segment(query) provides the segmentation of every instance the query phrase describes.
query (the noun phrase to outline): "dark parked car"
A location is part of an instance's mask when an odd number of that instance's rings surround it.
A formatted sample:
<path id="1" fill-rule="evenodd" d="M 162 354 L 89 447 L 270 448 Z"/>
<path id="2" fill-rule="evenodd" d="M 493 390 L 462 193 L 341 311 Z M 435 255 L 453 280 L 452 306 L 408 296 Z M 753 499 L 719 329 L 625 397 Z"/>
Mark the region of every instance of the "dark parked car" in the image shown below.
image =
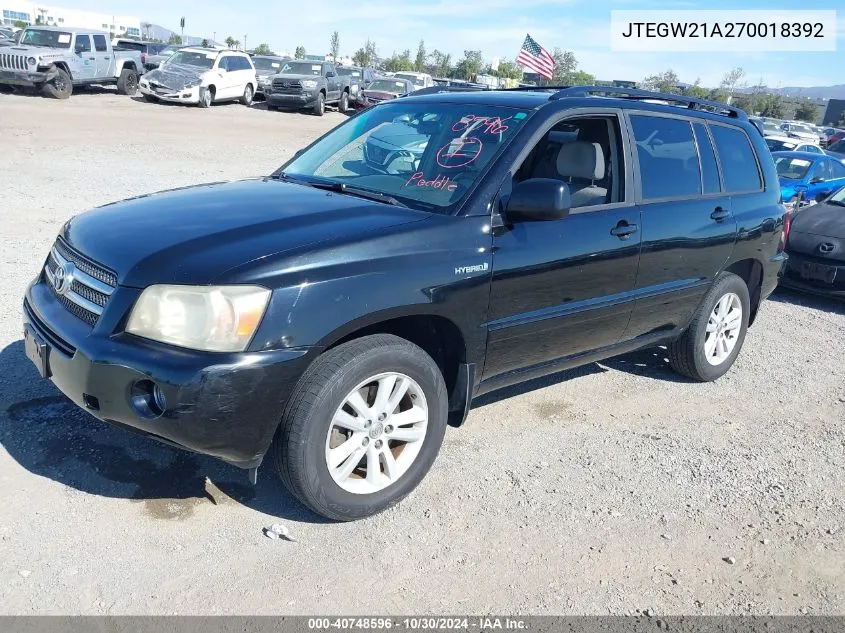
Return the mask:
<path id="1" fill-rule="evenodd" d="M 146 69 L 150 69 L 147 64 L 150 57 L 160 55 L 162 51 L 169 48 L 167 44 L 156 42 L 151 42 L 141 41 L 123 38 L 116 38 L 113 41 L 113 46 L 118 49 L 129 50 L 138 50 L 141 54 L 142 63 Z"/>
<path id="2" fill-rule="evenodd" d="M 821 294 L 839 298 L 845 298 L 845 186 L 817 204 L 803 209 L 792 219 L 787 240 L 787 252 L 789 256 L 782 282 L 784 286 L 817 294 Z"/>
<path id="3" fill-rule="evenodd" d="M 284 62 L 289 61 L 290 57 L 262 55 L 253 55 L 252 60 L 256 70 L 258 84 L 255 95 L 256 97 L 265 98 L 265 90 L 272 82 L 274 76 L 281 71 Z"/>
<path id="4" fill-rule="evenodd" d="M 350 95 L 349 78 L 338 75 L 336 67 L 333 63 L 317 61 L 292 60 L 284 62 L 278 74 L 274 75 L 271 84 L 265 84 L 263 89 L 268 109 L 272 110 L 285 109 L 311 109 L 317 116 L 323 116 L 326 105 L 336 105 L 341 113 L 348 110 Z"/>
<path id="5" fill-rule="evenodd" d="M 25 350 L 35 366 L 74 402 L 102 420 L 250 469 L 251 481 L 265 458 L 275 465 L 283 483 L 310 509 L 331 519 L 350 520 L 374 514 L 396 503 L 417 487 L 434 462 L 448 425 L 463 425 L 474 396 L 640 348 L 665 345 L 671 367 L 697 381 L 714 381 L 730 370 L 761 307 L 776 285 L 785 259 L 782 240 L 787 212 L 780 203 L 777 173 L 762 137 L 738 109 L 684 97 L 603 86 L 559 90 L 453 92 L 401 98 L 372 107 L 331 130 L 266 178 L 196 186 L 130 199 L 75 216 L 65 224 L 24 298 Z M 385 174 L 367 169 L 362 148 L 370 136 L 397 121 L 428 141 L 419 158 Z M 644 102 L 655 97 L 684 107 Z"/>
<path id="6" fill-rule="evenodd" d="M 144 64 L 147 70 L 154 70 L 158 68 L 169 59 L 172 55 L 183 47 L 182 45 L 168 45 L 161 48 L 156 54 L 147 54 Z"/>
<path id="7" fill-rule="evenodd" d="M 826 154 L 838 160 L 843 163 L 845 163 L 845 139 L 842 139 L 829 144 L 825 151 Z"/>
<path id="8" fill-rule="evenodd" d="M 414 90 L 413 85 L 409 80 L 403 79 L 387 78 L 379 77 L 372 82 L 368 87 L 363 90 L 358 104 L 364 107 L 368 107 L 384 101 L 407 95 Z"/>
<path id="9" fill-rule="evenodd" d="M 362 91 L 370 85 L 375 80 L 376 76 L 375 70 L 370 67 L 346 66 L 338 66 L 337 71 L 339 76 L 348 77 L 350 86 L 350 102 L 356 105 L 361 101 L 362 95 Z"/>

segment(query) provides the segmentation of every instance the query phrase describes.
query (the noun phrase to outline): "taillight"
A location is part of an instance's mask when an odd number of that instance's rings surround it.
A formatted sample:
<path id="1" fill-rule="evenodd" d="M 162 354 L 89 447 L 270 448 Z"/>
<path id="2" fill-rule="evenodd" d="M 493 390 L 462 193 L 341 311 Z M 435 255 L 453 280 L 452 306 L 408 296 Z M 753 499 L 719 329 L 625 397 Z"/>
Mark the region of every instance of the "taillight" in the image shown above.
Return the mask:
<path id="1" fill-rule="evenodd" d="M 145 53 L 141 53 L 142 64 L 146 63 L 147 54 Z"/>
<path id="2" fill-rule="evenodd" d="M 791 223 L 792 211 L 787 209 L 784 207 L 783 225 L 783 229 L 778 250 L 779 253 L 785 251 L 789 232 L 790 231 Z"/>

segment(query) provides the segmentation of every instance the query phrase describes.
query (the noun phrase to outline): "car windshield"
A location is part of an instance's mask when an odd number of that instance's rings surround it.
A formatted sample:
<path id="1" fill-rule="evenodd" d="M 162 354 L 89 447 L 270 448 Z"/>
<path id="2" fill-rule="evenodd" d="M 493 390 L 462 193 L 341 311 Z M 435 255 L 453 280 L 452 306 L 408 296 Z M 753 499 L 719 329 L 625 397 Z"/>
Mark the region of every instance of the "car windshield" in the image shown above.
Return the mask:
<path id="1" fill-rule="evenodd" d="M 845 187 L 842 187 L 837 191 L 830 196 L 825 202 L 829 204 L 834 204 L 840 206 L 845 207 Z"/>
<path id="2" fill-rule="evenodd" d="M 410 103 L 399 99 L 367 110 L 328 133 L 307 150 L 277 171 L 274 177 L 320 185 L 344 186 L 391 198 L 390 202 L 395 202 L 419 209 L 447 212 L 461 201 L 501 150 L 517 132 L 530 113 L 506 107 Z"/>
<path id="3" fill-rule="evenodd" d="M 27 29 L 24 33 L 19 44 L 26 45 L 63 49 L 69 49 L 71 44 L 72 34 L 68 32 L 52 31 L 33 29 Z"/>
<path id="4" fill-rule="evenodd" d="M 415 75 L 399 73 L 395 73 L 395 77 L 409 80 L 413 84 L 415 88 L 421 88 L 425 87 L 425 82 L 424 78 Z"/>
<path id="5" fill-rule="evenodd" d="M 282 65 L 282 61 L 277 59 L 267 58 L 253 58 L 254 67 L 258 70 L 266 70 L 271 71 L 278 72 Z"/>
<path id="6" fill-rule="evenodd" d="M 368 90 L 388 92 L 395 94 L 404 94 L 406 91 L 406 85 L 404 81 L 398 81 L 386 79 L 380 79 L 372 82 L 368 88 Z"/>
<path id="7" fill-rule="evenodd" d="M 829 145 L 827 148 L 828 151 L 839 153 L 845 153 L 845 140 L 839 140 Z"/>
<path id="8" fill-rule="evenodd" d="M 184 65 L 193 66 L 201 68 L 211 69 L 217 56 L 217 53 L 208 53 L 188 51 L 183 51 L 177 52 L 170 56 L 167 62 L 168 65 L 172 64 L 175 65 L 179 64 Z"/>
<path id="9" fill-rule="evenodd" d="M 773 123 L 763 122 L 762 127 L 765 134 L 774 134 L 783 133 L 779 126 Z"/>
<path id="10" fill-rule="evenodd" d="M 801 158 L 781 156 L 776 159 L 777 174 L 781 178 L 792 180 L 800 180 L 804 178 L 812 165 L 812 161 Z"/>
<path id="11" fill-rule="evenodd" d="M 797 143 L 793 142 L 779 140 L 775 139 L 767 138 L 765 140 L 768 147 L 770 151 L 786 151 L 793 150 L 797 145 Z"/>
<path id="12" fill-rule="evenodd" d="M 361 78 L 361 73 L 359 70 L 351 68 L 346 68 L 340 67 L 342 68 L 338 68 L 338 74 L 342 76 L 349 76 L 355 78 Z"/>
<path id="13" fill-rule="evenodd" d="M 291 62 L 284 62 L 280 71 L 279 72 L 283 74 L 306 75 L 321 76 L 322 66 L 320 63 L 314 63 L 298 61 L 293 61 Z"/>
<path id="14" fill-rule="evenodd" d="M 178 46 L 168 46 L 164 48 L 159 52 L 159 55 L 166 56 L 170 56 L 174 54 L 179 48 Z"/>

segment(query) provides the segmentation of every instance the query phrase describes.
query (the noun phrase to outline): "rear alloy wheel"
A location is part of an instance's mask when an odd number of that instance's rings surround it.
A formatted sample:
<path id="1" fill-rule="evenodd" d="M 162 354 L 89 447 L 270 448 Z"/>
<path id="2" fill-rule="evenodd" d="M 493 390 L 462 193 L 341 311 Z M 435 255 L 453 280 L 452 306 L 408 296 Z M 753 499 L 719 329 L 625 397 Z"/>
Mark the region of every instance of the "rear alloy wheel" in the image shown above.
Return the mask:
<path id="1" fill-rule="evenodd" d="M 71 96 L 73 89 L 72 80 L 65 70 L 59 68 L 55 77 L 49 82 L 44 84 L 42 88 L 42 93 L 49 97 L 57 99 L 67 99 Z"/>
<path id="2" fill-rule="evenodd" d="M 249 84 L 247 84 L 244 91 L 241 101 L 242 104 L 248 107 L 252 104 L 254 96 L 253 87 Z"/>
<path id="3" fill-rule="evenodd" d="M 685 333 L 668 347 L 670 365 L 678 372 L 695 380 L 703 382 L 714 381 L 726 373 L 734 363 L 743 344 L 747 331 L 750 314 L 750 302 L 748 288 L 744 280 L 731 273 L 722 273 L 701 303 Z"/>
<path id="4" fill-rule="evenodd" d="M 117 89 L 119 94 L 130 96 L 134 96 L 136 94 L 138 86 L 138 75 L 134 70 L 128 69 L 123 69 L 117 81 Z"/>
<path id="5" fill-rule="evenodd" d="M 408 341 L 392 335 L 373 335 L 354 340 L 329 350 L 315 360 L 302 377 L 286 409 L 271 451 L 282 482 L 297 498 L 317 514 L 335 520 L 348 521 L 373 515 L 395 504 L 412 491 L 426 475 L 438 453 L 446 429 L 448 401 L 445 384 L 439 367 L 425 351 Z"/>

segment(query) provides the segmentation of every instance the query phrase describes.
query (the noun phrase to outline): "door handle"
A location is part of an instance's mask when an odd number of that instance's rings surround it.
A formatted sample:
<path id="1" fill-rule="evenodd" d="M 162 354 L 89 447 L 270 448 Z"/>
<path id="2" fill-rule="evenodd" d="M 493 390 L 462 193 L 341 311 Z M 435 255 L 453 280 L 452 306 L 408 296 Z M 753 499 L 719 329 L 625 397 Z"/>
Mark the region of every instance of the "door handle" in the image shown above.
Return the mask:
<path id="1" fill-rule="evenodd" d="M 730 216 L 730 211 L 727 210 L 721 207 L 717 207 L 710 216 L 714 220 L 718 222 L 722 222 Z"/>
<path id="2" fill-rule="evenodd" d="M 90 60 L 94 60 L 97 58 L 93 57 L 89 57 L 88 59 Z"/>
<path id="3" fill-rule="evenodd" d="M 628 239 L 633 234 L 638 231 L 638 226 L 635 224 L 629 224 L 624 221 L 620 221 L 615 227 L 610 230 L 611 235 L 613 235 L 623 240 Z"/>

